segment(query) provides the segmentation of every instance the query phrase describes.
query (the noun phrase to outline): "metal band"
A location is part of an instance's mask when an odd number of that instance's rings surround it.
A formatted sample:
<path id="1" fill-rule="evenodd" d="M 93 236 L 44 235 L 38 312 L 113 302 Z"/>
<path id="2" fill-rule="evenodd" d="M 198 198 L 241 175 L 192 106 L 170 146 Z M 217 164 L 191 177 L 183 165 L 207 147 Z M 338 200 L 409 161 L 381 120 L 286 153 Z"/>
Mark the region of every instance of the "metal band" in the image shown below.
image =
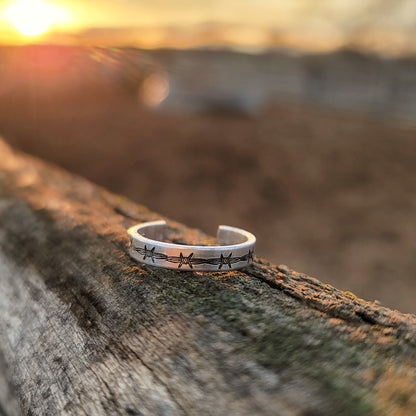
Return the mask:
<path id="1" fill-rule="evenodd" d="M 154 266 L 172 269 L 202 271 L 224 271 L 242 268 L 252 264 L 253 260 L 256 239 L 254 235 L 244 230 L 238 228 L 222 225 L 218 227 L 217 240 L 218 245 L 214 246 L 184 245 L 163 242 L 166 228 L 166 222 L 162 220 L 138 224 L 128 229 L 131 242 L 129 253 L 131 257 L 140 262 Z"/>

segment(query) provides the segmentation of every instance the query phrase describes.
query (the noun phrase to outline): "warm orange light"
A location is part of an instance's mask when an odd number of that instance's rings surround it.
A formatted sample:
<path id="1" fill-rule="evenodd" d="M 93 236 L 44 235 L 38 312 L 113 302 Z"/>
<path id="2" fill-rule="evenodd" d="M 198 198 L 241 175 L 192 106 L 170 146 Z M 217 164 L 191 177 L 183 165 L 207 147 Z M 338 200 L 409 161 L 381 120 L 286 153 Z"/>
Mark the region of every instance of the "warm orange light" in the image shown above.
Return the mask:
<path id="1" fill-rule="evenodd" d="M 17 0 L 8 7 L 7 14 L 9 19 L 20 33 L 26 36 L 35 36 L 40 35 L 46 32 L 52 24 L 59 23 L 67 20 L 68 16 L 66 12 L 60 8 L 50 3 L 40 0 Z"/>

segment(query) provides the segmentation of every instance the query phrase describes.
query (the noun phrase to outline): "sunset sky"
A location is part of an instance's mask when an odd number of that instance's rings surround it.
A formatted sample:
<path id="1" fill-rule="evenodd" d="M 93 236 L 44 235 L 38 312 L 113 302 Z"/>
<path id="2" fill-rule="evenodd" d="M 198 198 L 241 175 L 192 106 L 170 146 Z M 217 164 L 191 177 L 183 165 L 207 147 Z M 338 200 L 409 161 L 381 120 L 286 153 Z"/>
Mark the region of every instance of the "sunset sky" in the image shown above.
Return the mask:
<path id="1" fill-rule="evenodd" d="M 324 50 L 350 44 L 369 49 L 374 49 L 388 53 L 402 53 L 415 52 L 416 18 L 416 0 L 196 0 L 23 0 L 0 0 L 0 43 L 7 44 L 35 42 L 77 43 L 97 43 L 151 47 L 165 46 L 186 47 L 210 44 L 249 47 L 289 46 L 304 49 Z M 44 29 L 44 34 L 37 34 Z"/>

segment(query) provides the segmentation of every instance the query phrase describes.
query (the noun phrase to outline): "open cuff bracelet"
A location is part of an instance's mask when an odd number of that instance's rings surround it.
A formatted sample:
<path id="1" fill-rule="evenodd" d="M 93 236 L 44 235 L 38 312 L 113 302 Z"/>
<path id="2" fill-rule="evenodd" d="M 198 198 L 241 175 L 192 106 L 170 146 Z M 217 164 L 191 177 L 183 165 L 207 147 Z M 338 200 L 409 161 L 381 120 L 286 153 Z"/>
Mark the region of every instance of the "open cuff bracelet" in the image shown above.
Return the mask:
<path id="1" fill-rule="evenodd" d="M 242 268 L 252 264 L 253 260 L 256 239 L 254 235 L 242 229 L 223 225 L 219 226 L 217 232 L 217 245 L 213 246 L 189 245 L 176 244 L 163 242 L 167 225 L 164 220 L 141 223 L 129 228 L 127 232 L 130 236 L 131 244 L 129 251 L 130 256 L 139 262 L 154 266 L 172 269 L 200 271 L 224 271 Z"/>

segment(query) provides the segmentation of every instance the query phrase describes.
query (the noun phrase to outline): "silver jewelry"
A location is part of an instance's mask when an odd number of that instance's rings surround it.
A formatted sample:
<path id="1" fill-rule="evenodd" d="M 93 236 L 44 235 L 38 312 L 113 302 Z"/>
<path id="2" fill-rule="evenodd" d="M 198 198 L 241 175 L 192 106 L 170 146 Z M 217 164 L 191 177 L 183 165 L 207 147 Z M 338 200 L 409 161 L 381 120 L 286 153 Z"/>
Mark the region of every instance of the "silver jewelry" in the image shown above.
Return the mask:
<path id="1" fill-rule="evenodd" d="M 217 246 L 186 245 L 163 242 L 166 228 L 166 222 L 162 220 L 138 224 L 128 229 L 131 242 L 129 253 L 131 257 L 138 261 L 149 265 L 171 269 L 201 271 L 224 271 L 242 268 L 252 264 L 253 260 L 256 239 L 254 235 L 242 229 L 223 225 L 219 226 L 217 232 Z"/>

